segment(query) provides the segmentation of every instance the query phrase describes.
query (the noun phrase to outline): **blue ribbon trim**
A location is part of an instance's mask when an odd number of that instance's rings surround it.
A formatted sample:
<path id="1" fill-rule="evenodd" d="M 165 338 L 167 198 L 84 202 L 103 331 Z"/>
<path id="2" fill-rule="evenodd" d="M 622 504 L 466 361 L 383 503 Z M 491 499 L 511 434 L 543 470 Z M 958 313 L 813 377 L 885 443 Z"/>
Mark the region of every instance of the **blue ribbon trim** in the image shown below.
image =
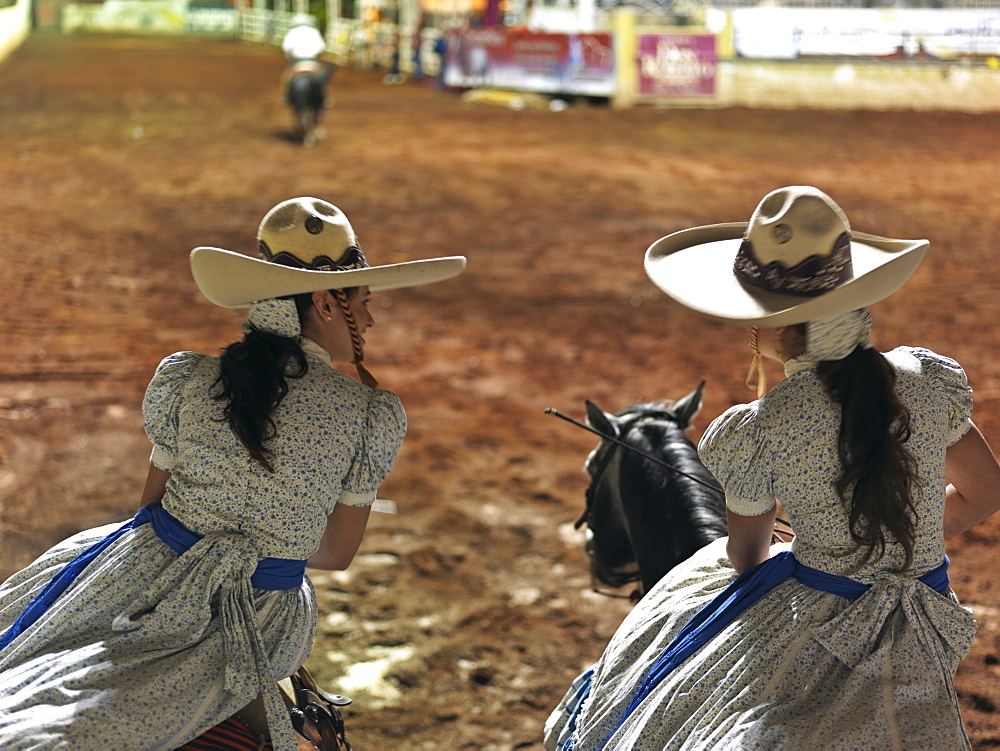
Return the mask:
<path id="1" fill-rule="evenodd" d="M 125 533 L 149 522 L 159 538 L 180 556 L 203 537 L 190 530 L 156 502 L 141 508 L 133 518 L 87 549 L 63 567 L 31 602 L 12 625 L 0 638 L 0 651 L 6 647 L 40 618 L 86 568 L 110 546 Z M 299 587 L 303 581 L 306 564 L 305 560 L 267 558 L 260 560 L 250 580 L 252 587 L 265 590 L 284 590 Z"/>
<path id="2" fill-rule="evenodd" d="M 591 667 L 574 682 L 576 689 L 573 697 L 566 703 L 565 710 L 570 716 L 563 731 L 560 735 L 565 735 L 566 740 L 556 746 L 556 751 L 572 751 L 574 743 L 573 738 L 584 701 L 590 693 L 595 667 Z"/>
<path id="3" fill-rule="evenodd" d="M 103 539 L 90 547 L 63 567 L 31 602 L 13 624 L 0 638 L 0 649 L 4 649 L 16 638 L 39 619 L 57 599 L 83 571 L 87 566 L 122 535 L 136 526 L 137 515 Z"/>
<path id="4" fill-rule="evenodd" d="M 618 726 L 620 728 L 631 714 L 665 677 L 773 588 L 790 577 L 811 588 L 831 593 L 853 600 L 865 593 L 871 586 L 848 578 L 828 573 L 800 564 L 790 551 L 784 551 L 743 572 L 722 592 L 698 612 L 680 631 L 651 667 L 644 678 Z M 950 581 L 947 571 L 949 563 L 947 555 L 940 566 L 920 577 L 919 581 L 939 592 L 946 592 Z"/>

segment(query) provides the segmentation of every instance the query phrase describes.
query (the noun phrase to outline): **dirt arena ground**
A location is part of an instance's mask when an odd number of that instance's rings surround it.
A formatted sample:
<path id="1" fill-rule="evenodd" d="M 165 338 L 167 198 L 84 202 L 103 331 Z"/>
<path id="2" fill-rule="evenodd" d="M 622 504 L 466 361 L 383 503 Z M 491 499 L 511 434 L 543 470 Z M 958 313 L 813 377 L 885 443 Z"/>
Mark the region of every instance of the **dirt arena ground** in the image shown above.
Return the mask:
<path id="1" fill-rule="evenodd" d="M 744 333 L 699 320 L 667 303 L 642 274 L 642 252 L 657 237 L 692 224 L 745 220 L 765 192 L 786 184 L 816 184 L 839 200 L 858 229 L 893 236 L 931 238 L 932 253 L 903 292 L 875 307 L 878 345 L 919 344 L 956 357 L 967 368 L 976 398 L 976 419 L 993 445 L 1000 445 L 1000 365 L 996 358 L 998 291 L 996 186 L 1000 116 L 928 112 L 611 109 L 579 103 L 560 113 L 464 104 L 457 95 L 411 85 L 383 86 L 379 72 L 342 69 L 333 77 L 327 141 L 309 151 L 292 142 L 278 87 L 283 61 L 275 49 L 217 40 L 34 36 L 0 67 L 0 279 L 0 576 L 7 575 L 69 532 L 132 515 L 149 456 L 139 409 L 144 386 L 160 358 L 180 348 L 214 352 L 239 335 L 239 317 L 202 300 L 189 276 L 187 252 L 203 243 L 252 253 L 255 226 L 269 206 L 293 195 L 317 195 L 345 208 L 374 263 L 461 252 L 470 258 L 467 273 L 453 282 L 379 296 L 367 362 L 384 386 L 398 391 L 409 411 L 411 431 L 382 495 L 397 502 L 399 514 L 374 517 L 360 556 L 347 574 L 315 576 L 323 612 L 310 665 L 326 684 L 355 697 L 347 718 L 356 749 L 539 749 L 542 722 L 574 676 L 597 656 L 629 605 L 590 593 L 587 563 L 572 523 L 581 512 L 591 436 L 542 412 L 552 406 L 581 419 L 587 397 L 614 411 L 636 402 L 683 396 L 705 377 L 706 400 L 693 435 L 729 405 L 751 398 L 742 382 L 749 359 Z M 1000 747 L 999 518 L 949 543 L 954 589 L 980 620 L 979 635 L 957 678 L 961 707 L 976 749 Z"/>

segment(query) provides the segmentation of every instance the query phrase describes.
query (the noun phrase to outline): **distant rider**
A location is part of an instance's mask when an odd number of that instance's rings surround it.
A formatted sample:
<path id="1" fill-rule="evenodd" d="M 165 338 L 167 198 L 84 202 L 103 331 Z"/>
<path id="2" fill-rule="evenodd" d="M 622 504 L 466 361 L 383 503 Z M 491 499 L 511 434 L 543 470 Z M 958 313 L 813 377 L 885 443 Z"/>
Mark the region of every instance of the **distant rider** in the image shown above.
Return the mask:
<path id="1" fill-rule="evenodd" d="M 318 28 L 316 20 L 308 14 L 296 14 L 292 17 L 290 27 L 282 43 L 282 48 L 289 65 L 286 72 L 288 87 L 289 104 L 294 105 L 292 94 L 293 79 L 300 74 L 308 74 L 311 81 L 309 89 L 309 104 L 319 112 L 325 107 L 325 88 L 334 68 L 331 64 L 321 61 L 320 57 L 327 51 L 326 43 Z"/>

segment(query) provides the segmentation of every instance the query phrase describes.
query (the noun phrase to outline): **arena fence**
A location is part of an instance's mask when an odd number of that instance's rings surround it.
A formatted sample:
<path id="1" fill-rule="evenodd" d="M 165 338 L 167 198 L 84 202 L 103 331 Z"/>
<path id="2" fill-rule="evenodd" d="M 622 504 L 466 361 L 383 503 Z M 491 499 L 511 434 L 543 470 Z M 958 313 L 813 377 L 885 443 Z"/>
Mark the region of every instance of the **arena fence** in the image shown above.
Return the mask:
<path id="1" fill-rule="evenodd" d="M 289 27 L 291 18 L 293 14 L 287 11 L 247 8 L 237 12 L 234 32 L 237 37 L 249 41 L 263 43 L 280 44 Z"/>
<path id="2" fill-rule="evenodd" d="M 404 74 L 414 69 L 413 45 L 419 46 L 424 73 L 434 76 L 442 63 L 445 84 L 461 88 L 491 88 L 536 92 L 553 97 L 593 96 L 609 98 L 620 108 L 648 102 L 660 106 L 715 106 L 916 109 L 940 108 L 964 111 L 1000 111 L 1000 11 L 980 11 L 974 26 L 979 30 L 964 43 L 948 38 L 902 33 L 896 54 L 871 54 L 893 43 L 890 35 L 863 40 L 868 47 L 857 52 L 822 54 L 823 46 L 804 52 L 784 47 L 770 52 L 762 46 L 781 38 L 773 24 L 756 24 L 769 31 L 754 38 L 749 22 L 735 28 L 733 20 L 758 14 L 751 10 L 731 12 L 722 28 L 649 26 L 627 11 L 614 12 L 604 29 L 586 33 L 546 33 L 500 27 L 459 31 L 426 29 L 418 36 L 404 24 L 365 23 L 352 19 L 335 19 L 326 31 L 330 49 L 340 64 L 388 70 L 395 63 Z M 288 28 L 293 11 L 246 7 L 237 10 L 220 8 L 211 0 L 165 0 L 120 0 L 102 4 L 66 4 L 62 10 L 62 30 L 167 33 L 206 33 L 227 35 L 263 44 L 279 44 Z M 943 28 L 931 9 L 885 16 L 893 23 L 909 19 L 928 28 Z M 851 31 L 849 14 L 862 11 L 845 9 L 845 39 L 857 39 Z M 826 9 L 823 29 L 829 29 L 837 11 Z M 445 55 L 437 55 L 435 41 L 444 35 Z M 955 51 L 950 60 L 936 56 L 942 48 Z M 813 44 L 830 44 L 829 40 L 817 35 Z M 799 43 L 803 36 L 788 34 Z"/>
<path id="3" fill-rule="evenodd" d="M 397 25 L 390 23 L 373 23 L 365 24 L 356 19 L 336 19 L 327 27 L 326 36 L 329 52 L 340 65 L 354 64 L 363 67 L 388 67 L 396 44 L 400 43 L 400 58 L 408 60 L 409 42 L 402 48 L 403 42 L 411 37 Z M 238 11 L 235 16 L 234 35 L 238 38 L 254 42 L 279 45 L 288 29 L 293 13 L 285 11 L 249 8 Z M 404 67 L 408 72 L 412 67 L 408 62 Z"/>
<path id="4" fill-rule="evenodd" d="M 777 24 L 774 16 L 784 17 L 785 9 L 768 8 L 742 14 L 734 26 L 735 12 L 715 28 L 639 25 L 637 15 L 623 8 L 610 16 L 608 29 L 591 32 L 547 33 L 516 29 L 473 29 L 449 33 L 444 81 L 450 86 L 536 92 L 556 97 L 609 96 L 619 108 L 647 102 L 661 106 L 717 106 L 905 109 L 1000 110 L 1000 11 L 920 11 L 871 14 L 864 10 L 808 12 Z"/>

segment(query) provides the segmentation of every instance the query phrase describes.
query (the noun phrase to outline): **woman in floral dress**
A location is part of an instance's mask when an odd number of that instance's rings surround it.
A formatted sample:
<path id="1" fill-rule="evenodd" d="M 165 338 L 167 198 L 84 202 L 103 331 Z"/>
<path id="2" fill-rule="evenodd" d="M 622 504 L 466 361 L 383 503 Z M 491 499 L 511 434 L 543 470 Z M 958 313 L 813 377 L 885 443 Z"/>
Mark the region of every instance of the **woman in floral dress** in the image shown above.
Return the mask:
<path id="1" fill-rule="evenodd" d="M 302 665 L 312 646 L 317 604 L 304 568 L 344 569 L 358 549 L 379 484 L 389 473 L 406 429 L 404 408 L 394 393 L 379 388 L 361 363 L 365 330 L 374 322 L 368 310 L 370 292 L 442 280 L 461 272 L 466 260 L 460 256 L 369 268 L 349 221 L 337 207 L 312 197 L 279 203 L 262 221 L 258 235 L 260 260 L 216 248 L 195 248 L 190 259 L 196 282 L 211 302 L 227 307 L 250 307 L 242 340 L 227 347 L 221 357 L 182 351 L 163 359 L 147 390 L 142 409 L 153 451 L 139 515 L 127 523 L 86 531 L 57 545 L 0 586 L 0 749 L 173 749 L 244 710 L 262 709 L 264 733 L 279 751 L 296 748 L 297 742 L 276 683 Z M 338 373 L 330 363 L 355 361 L 363 383 Z"/>
<path id="2" fill-rule="evenodd" d="M 750 327 L 756 366 L 764 355 L 784 362 L 786 378 L 765 394 L 763 369 L 751 368 L 759 384 L 759 400 L 731 408 L 708 426 L 698 452 L 726 490 L 730 536 L 712 543 L 667 574 L 625 619 L 598 662 L 577 680 L 545 725 L 548 749 L 968 749 L 952 678 L 975 633 L 975 622 L 949 589 L 943 540 L 986 519 L 1000 507 L 1000 468 L 971 418 L 972 399 L 965 374 L 955 361 L 922 348 L 900 347 L 883 355 L 872 347 L 870 305 L 900 288 L 926 253 L 927 241 L 893 240 L 852 232 L 843 211 L 823 192 L 802 186 L 775 190 L 760 203 L 750 222 L 696 228 L 662 238 L 647 251 L 646 270 L 655 284 L 684 306 L 719 320 Z M 792 544 L 769 545 L 779 500 L 797 533 Z"/>

